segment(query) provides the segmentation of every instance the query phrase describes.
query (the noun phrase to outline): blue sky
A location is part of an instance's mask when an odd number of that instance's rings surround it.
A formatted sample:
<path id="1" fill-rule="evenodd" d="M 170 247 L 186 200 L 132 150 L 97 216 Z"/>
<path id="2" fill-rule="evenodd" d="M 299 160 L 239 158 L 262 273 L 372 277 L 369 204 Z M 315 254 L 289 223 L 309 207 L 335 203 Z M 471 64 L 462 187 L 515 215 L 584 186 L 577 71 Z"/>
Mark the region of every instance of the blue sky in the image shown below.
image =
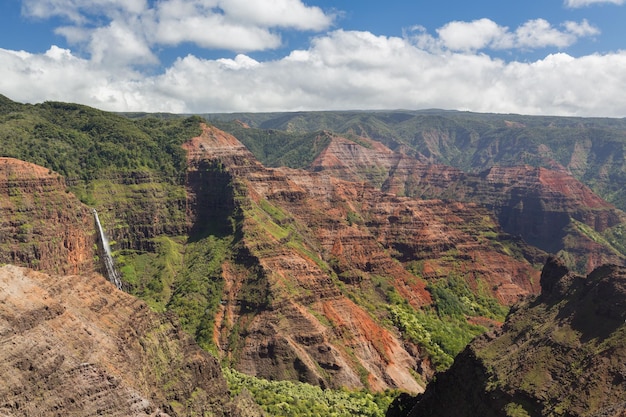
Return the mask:
<path id="1" fill-rule="evenodd" d="M 436 1 L 212 0 L 1 0 L 0 5 L 0 93 L 16 101 L 33 103 L 51 100 L 78 102 L 107 110 L 128 111 L 210 112 L 422 108 L 437 108 L 506 113 L 626 117 L 626 0 Z"/>

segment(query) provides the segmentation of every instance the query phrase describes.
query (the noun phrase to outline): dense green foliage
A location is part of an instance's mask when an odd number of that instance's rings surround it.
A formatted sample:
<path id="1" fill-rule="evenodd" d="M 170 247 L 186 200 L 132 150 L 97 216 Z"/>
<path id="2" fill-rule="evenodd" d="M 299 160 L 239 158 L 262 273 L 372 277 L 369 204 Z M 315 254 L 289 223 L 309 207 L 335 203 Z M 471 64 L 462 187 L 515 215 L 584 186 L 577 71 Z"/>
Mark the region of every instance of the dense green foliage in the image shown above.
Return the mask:
<path id="1" fill-rule="evenodd" d="M 253 398 L 269 416 L 278 417 L 373 417 L 383 417 L 392 401 L 400 393 L 393 391 L 388 391 L 380 393 L 372 393 L 365 391 L 333 390 L 325 389 L 307 384 L 287 381 L 270 381 L 249 376 L 231 369 L 223 369 L 233 397 L 243 390 L 249 391 Z"/>
<path id="2" fill-rule="evenodd" d="M 331 141 L 328 135 L 322 132 L 302 133 L 292 133 L 279 130 L 266 130 L 254 128 L 247 128 L 236 122 L 221 122 L 215 121 L 215 126 L 234 135 L 239 140 L 265 165 L 270 167 L 285 166 L 295 168 L 307 167 Z"/>
<path id="3" fill-rule="evenodd" d="M 342 283 L 340 287 L 345 294 L 356 303 L 366 309 L 374 316 L 381 317 L 382 322 L 401 331 L 403 337 L 420 346 L 439 371 L 447 369 L 452 363 L 456 355 L 476 336 L 487 331 L 484 327 L 470 324 L 466 318 L 473 316 L 481 316 L 503 321 L 508 309 L 488 295 L 475 295 L 460 278 L 450 277 L 431 284 L 427 287 L 433 298 L 433 306 L 418 310 L 399 294 L 393 285 L 393 278 L 376 275 L 372 276 L 358 271 L 350 274 L 346 273 L 339 277 L 342 281 L 358 281 L 358 285 L 346 285 Z"/>
<path id="4" fill-rule="evenodd" d="M 184 253 L 184 237 L 173 237 L 161 236 L 153 239 L 155 246 L 154 252 L 125 250 L 115 252 L 116 262 L 130 291 L 145 301 L 156 311 L 164 311 L 172 295 L 171 290 L 172 286 L 179 278 L 179 273 L 183 265 Z"/>
<path id="5" fill-rule="evenodd" d="M 444 370 L 451 366 L 455 356 L 476 336 L 486 331 L 484 327 L 470 324 L 461 312 L 469 307 L 459 301 L 457 295 L 439 286 L 433 292 L 435 303 L 436 311 L 429 309 L 418 310 L 414 308 L 405 300 L 398 296 L 391 296 L 392 301 L 388 307 L 393 323 L 408 339 L 425 349 L 437 370 Z"/>
<path id="6" fill-rule="evenodd" d="M 199 117 L 163 119 L 149 118 L 133 121 L 115 114 L 103 112 L 83 105 L 53 102 L 35 105 L 6 104 L 0 107 L 0 156 L 12 157 L 45 166 L 71 179 L 89 181 L 115 172 L 148 171 L 161 177 L 180 182 L 180 176 L 185 166 L 184 152 L 180 146 L 184 141 L 200 133 Z"/>
<path id="7" fill-rule="evenodd" d="M 195 335 L 196 340 L 204 349 L 213 350 L 213 328 L 214 318 L 222 296 L 224 282 L 221 275 L 223 262 L 230 253 L 230 237 L 218 238 L 214 236 L 210 236 L 197 242 L 190 242 L 186 245 L 184 257 L 185 267 L 181 272 L 181 276 L 167 305 L 168 310 L 176 312 L 184 329 Z"/>
<path id="8" fill-rule="evenodd" d="M 480 316 L 500 320 L 504 320 L 507 313 L 507 308 L 503 306 L 495 299 L 489 295 L 485 288 L 484 290 L 477 292 L 472 291 L 466 281 L 456 276 L 451 276 L 446 279 L 431 283 L 427 287 L 431 294 L 438 313 L 441 316 L 459 317 L 470 316 Z"/>

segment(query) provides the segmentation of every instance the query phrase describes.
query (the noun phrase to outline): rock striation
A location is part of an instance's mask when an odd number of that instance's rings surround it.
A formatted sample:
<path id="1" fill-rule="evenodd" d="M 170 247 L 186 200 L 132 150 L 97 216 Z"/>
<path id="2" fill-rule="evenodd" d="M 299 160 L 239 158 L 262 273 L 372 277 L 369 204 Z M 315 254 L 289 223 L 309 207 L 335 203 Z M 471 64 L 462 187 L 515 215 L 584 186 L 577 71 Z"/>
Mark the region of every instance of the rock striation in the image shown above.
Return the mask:
<path id="1" fill-rule="evenodd" d="M 312 164 L 310 169 L 350 181 L 365 182 L 389 193 L 420 198 L 477 203 L 491 211 L 497 219 L 503 230 L 514 236 L 519 236 L 528 243 L 548 253 L 559 254 L 569 260 L 571 266 L 582 272 L 587 273 L 606 262 L 626 265 L 626 256 L 597 239 L 593 234 L 600 234 L 613 227 L 626 224 L 626 215 L 599 197 L 588 187 L 576 179 L 562 167 L 555 166 L 551 169 L 526 165 L 518 166 L 495 166 L 479 173 L 464 173 L 458 169 L 417 159 L 396 151 L 392 151 L 381 144 L 366 138 L 351 140 L 338 135 L 332 135 L 331 143 Z"/>
<path id="2" fill-rule="evenodd" d="M 244 415 L 236 404 L 229 400 L 226 384 L 217 361 L 197 346 L 179 327 L 171 316 L 154 314 L 143 302 L 118 290 L 100 275 L 50 275 L 23 268 L 8 265 L 0 268 L 0 372 L 2 379 L 0 386 L 0 415 L 23 416 L 89 416 L 94 415 L 121 416 L 181 416 L 202 415 L 229 416 Z"/>
<path id="3" fill-rule="evenodd" d="M 191 227 L 200 237 L 224 232 L 235 222 L 236 254 L 221 265 L 224 290 L 215 321 L 215 343 L 220 351 L 240 371 L 270 379 L 296 379 L 328 387 L 368 387 L 372 389 L 400 388 L 412 392 L 421 392 L 424 386 L 412 376 L 419 373 L 425 381 L 432 376 L 433 368 L 422 348 L 406 339 L 394 328 L 384 324 L 386 297 L 375 285 L 376 278 L 388 280 L 393 289 L 416 308 L 432 304 L 431 295 L 426 289 L 429 280 L 437 280 L 454 273 L 462 274 L 474 289 L 483 288 L 503 303 L 512 304 L 522 297 L 539 291 L 538 273 L 524 256 L 515 258 L 493 240 L 500 232 L 487 211 L 473 204 L 451 204 L 438 200 L 422 201 L 383 193 L 363 182 L 346 181 L 327 174 L 284 168 L 266 169 L 235 137 L 206 124 L 202 134 L 183 145 L 188 155 L 188 211 Z M 406 269 L 411 262 L 419 264 L 422 275 L 418 277 Z M 361 294 L 373 294 L 367 309 Z M 226 226 L 222 231 L 207 227 L 217 222 Z M 526 255 L 534 257 L 530 248 Z"/>
<path id="4" fill-rule="evenodd" d="M 23 265 L 40 270 L 58 273 L 80 273 L 93 271 L 97 266 L 94 261 L 96 237 L 94 219 L 91 211 L 72 194 L 68 192 L 64 179 L 59 175 L 43 167 L 11 158 L 0 158 L 0 263 L 10 263 Z"/>
<path id="5" fill-rule="evenodd" d="M 511 313 L 500 332 L 486 335 L 475 340 L 458 356 L 450 369 L 437 377 L 422 396 L 413 404 L 405 397 L 390 409 L 389 415 L 430 416 L 507 416 L 514 415 L 537 416 L 623 416 L 626 412 L 626 268 L 613 265 L 601 266 L 585 277 L 574 274 L 552 257 L 544 267 L 541 278 L 542 293 L 537 299 L 520 306 Z"/>

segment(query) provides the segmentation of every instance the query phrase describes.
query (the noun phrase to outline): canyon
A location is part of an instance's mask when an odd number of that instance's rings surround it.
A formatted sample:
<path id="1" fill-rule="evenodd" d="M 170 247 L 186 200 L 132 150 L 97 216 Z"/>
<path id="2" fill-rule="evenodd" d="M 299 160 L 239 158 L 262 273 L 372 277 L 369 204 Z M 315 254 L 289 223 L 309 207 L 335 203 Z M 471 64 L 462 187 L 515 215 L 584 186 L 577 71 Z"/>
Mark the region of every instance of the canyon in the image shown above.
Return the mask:
<path id="1" fill-rule="evenodd" d="M 316 172 L 327 172 L 335 177 L 355 182 L 366 182 L 385 192 L 423 199 L 437 199 L 460 202 L 475 202 L 493 212 L 501 228 L 511 235 L 520 237 L 529 244 L 549 253 L 553 253 L 570 259 L 573 268 L 586 273 L 605 263 L 624 264 L 624 254 L 597 242 L 583 230 L 587 226 L 600 233 L 616 226 L 624 224 L 626 217 L 623 212 L 601 198 L 562 167 L 547 168 L 526 166 L 496 166 L 477 173 L 466 173 L 458 169 L 443 165 L 420 161 L 405 154 L 392 151 L 378 142 L 362 139 L 360 144 L 340 136 L 327 134 L 331 137 L 329 145 L 311 165 L 310 169 Z"/>
<path id="2" fill-rule="evenodd" d="M 211 166 L 231 177 L 231 202 L 223 196 L 191 200 L 192 212 L 202 213 L 201 207 L 216 207 L 217 202 L 243 212 L 241 250 L 234 258 L 239 262 L 244 255 L 252 265 L 243 271 L 230 261 L 223 266 L 224 292 L 215 324 L 221 336 L 218 347 L 225 353 L 238 352 L 231 359 L 235 368 L 268 378 L 296 378 L 326 386 L 368 387 L 377 390 L 393 387 L 414 391 L 422 390 L 406 370 L 411 369 L 427 380 L 433 372 L 428 357 L 420 353 L 420 347 L 402 339 L 399 333 L 381 324 L 378 317 L 386 316 L 387 296 L 373 284 L 378 279 L 416 308 L 430 305 L 432 301 L 427 284 L 457 273 L 477 291 L 479 287 L 504 304 L 512 304 L 522 296 L 538 292 L 538 272 L 525 258 L 515 259 L 489 240 L 498 228 L 487 212 L 474 205 L 446 204 L 441 201 L 422 201 L 385 194 L 363 184 L 359 186 L 331 176 L 290 169 L 266 169 L 235 137 L 205 125 L 203 134 L 184 145 L 188 152 L 190 172 L 201 172 L 201 167 Z M 254 270 L 262 298 L 251 303 L 242 293 L 251 280 L 249 270 Z M 236 329 L 241 331 L 237 346 L 223 344 Z M 421 268 L 422 278 L 408 272 L 403 262 Z M 363 294 L 371 294 L 369 311 L 359 304 Z M 365 381 L 358 373 L 358 368 L 367 369 Z M 206 211 L 219 214 L 220 208 Z"/>
<path id="3" fill-rule="evenodd" d="M 582 147 L 576 147 L 578 172 L 554 160 L 547 166 L 496 164 L 476 172 L 442 164 L 445 133 L 424 133 L 429 145 L 417 153 L 399 134 L 395 144 L 367 126 L 363 118 L 340 134 L 327 129 L 299 134 L 254 127 L 262 122 L 244 119 L 231 125 L 211 124 L 198 117 L 132 120 L 72 104 L 46 103 L 40 106 L 6 106 L 0 133 L 6 156 L 0 159 L 0 251 L 1 275 L 7 284 L 19 282 L 20 292 L 2 294 L 12 307 L 3 311 L 3 345 L 35 343 L 42 364 L 21 365 L 26 359 L 10 349 L 8 371 L 16 373 L 2 396 L 7 412 L 51 414 L 58 405 L 46 400 L 30 410 L 20 399 L 34 379 L 43 379 L 45 398 L 65 398 L 62 408 L 72 407 L 84 379 L 125 400 L 111 413 L 190 415 L 201 409 L 220 415 L 256 415 L 246 396 L 230 399 L 219 365 L 265 380 L 300 381 L 326 388 L 385 392 L 396 389 L 430 398 L 430 381 L 447 379 L 444 369 L 478 368 L 475 362 L 463 362 L 470 339 L 489 340 L 507 332 L 515 313 L 546 299 L 550 271 L 565 268 L 567 276 L 597 274 L 608 263 L 613 274 L 626 265 L 625 214 L 573 174 L 586 170 Z M 106 274 L 93 209 L 97 211 L 122 281 L 120 292 L 97 273 Z M 63 141 L 82 142 L 89 151 L 69 157 L 49 156 L 57 147 L 72 156 Z M 67 326 L 73 327 L 77 350 L 58 354 Z M 277 154 L 295 155 L 297 164 L 260 162 Z M 83 329 L 97 328 L 102 347 L 95 343 Z M 35 310 L 46 313 L 22 330 L 21 320 L 31 321 Z M 27 141 L 46 141 L 47 146 L 18 147 Z M 51 381 L 59 381 L 64 390 L 58 392 Z M 94 388 L 94 407 L 102 394 Z M 291 129 L 300 126 L 290 114 Z M 564 289 L 553 297 L 568 298 Z M 309 149 L 304 158 L 297 146 Z M 522 355 L 530 364 L 533 352 Z M 412 119 L 395 118 L 399 125 Z M 511 399 L 512 408 L 524 405 Z"/>

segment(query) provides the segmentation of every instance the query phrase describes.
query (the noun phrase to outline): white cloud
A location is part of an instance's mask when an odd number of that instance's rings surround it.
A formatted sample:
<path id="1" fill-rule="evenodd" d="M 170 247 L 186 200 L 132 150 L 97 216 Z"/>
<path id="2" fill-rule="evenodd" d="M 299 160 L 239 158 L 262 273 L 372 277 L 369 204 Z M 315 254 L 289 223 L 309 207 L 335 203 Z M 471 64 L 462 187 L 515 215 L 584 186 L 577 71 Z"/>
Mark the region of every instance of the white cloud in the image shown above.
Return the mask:
<path id="1" fill-rule="evenodd" d="M 117 67 L 132 63 L 135 65 L 148 64 L 154 64 L 158 63 L 158 59 L 153 53 L 142 36 L 134 31 L 132 27 L 132 22 L 122 22 L 117 20 L 112 22 L 107 26 L 96 29 L 90 34 L 89 47 L 91 55 L 91 60 L 95 63 L 105 65 L 112 67 Z"/>
<path id="2" fill-rule="evenodd" d="M 234 60 L 230 59 L 218 59 L 217 62 L 221 63 L 225 68 L 234 69 L 249 69 L 254 68 L 261 65 L 259 62 L 243 54 L 238 54 Z"/>
<path id="3" fill-rule="evenodd" d="M 146 0 L 23 0 L 23 15 L 44 19 L 55 16 L 66 19 L 70 23 L 56 29 L 55 33 L 64 36 L 70 44 L 92 54 L 93 59 L 114 65 L 155 63 L 158 59 L 150 50 L 160 46 L 176 46 L 187 41 L 203 48 L 224 49 L 240 52 L 260 51 L 279 47 L 282 43 L 280 34 L 277 30 L 286 28 L 304 31 L 321 31 L 331 26 L 335 17 L 319 8 L 307 6 L 300 0 L 257 0 L 253 2 L 246 0 L 158 0 L 149 5 Z"/>
<path id="4" fill-rule="evenodd" d="M 476 51 L 484 49 L 500 50 L 505 49 L 536 49 L 548 47 L 564 48 L 572 45 L 581 37 L 592 36 L 600 33 L 598 29 L 594 27 L 585 20 L 579 23 L 569 21 L 564 23 L 561 30 L 552 26 L 546 19 L 536 19 L 525 22 L 514 31 L 510 31 L 508 27 L 500 26 L 491 20 L 485 18 L 469 22 L 453 21 L 436 30 L 439 38 L 432 37 L 421 27 L 417 27 L 417 35 L 413 35 L 414 41 L 421 45 L 457 51 Z"/>
<path id="5" fill-rule="evenodd" d="M 259 62 L 241 53 L 234 59 L 207 60 L 190 55 L 179 59 L 161 74 L 146 76 L 136 72 L 102 68 L 89 60 L 78 58 L 71 51 L 54 47 L 44 54 L 0 50 L 0 93 L 22 102 L 53 100 L 78 102 L 109 110 L 130 111 L 208 112 L 406 108 L 440 108 L 492 112 L 625 117 L 626 113 L 626 72 L 626 51 L 600 55 L 592 55 L 576 58 L 563 53 L 553 54 L 532 62 L 506 62 L 481 53 L 423 50 L 410 39 L 376 36 L 368 32 L 338 31 L 316 38 L 308 49 L 295 51 L 280 60 Z"/>
<path id="6" fill-rule="evenodd" d="M 147 9 L 147 0 L 91 0 L 87 1 L 79 0 L 22 0 L 22 13 L 28 16 L 45 19 L 55 16 L 64 17 L 77 24 L 84 24 L 95 14 L 103 14 L 107 16 L 118 13 L 127 14 L 139 14 L 143 12 Z"/>
<path id="7" fill-rule="evenodd" d="M 325 14 L 319 7 L 313 7 L 307 6 L 299 0 L 283 0 L 261 1 L 239 0 L 220 0 L 218 5 L 224 12 L 228 16 L 235 20 L 265 27 L 285 27 L 294 28 L 300 30 L 312 30 L 319 31 L 328 28 L 333 22 L 333 16 Z"/>
<path id="8" fill-rule="evenodd" d="M 157 44 L 174 46 L 188 41 L 205 48 L 224 49 L 239 51 L 256 51 L 276 48 L 282 44 L 280 36 L 263 27 L 236 24 L 219 14 L 210 14 L 204 15 L 194 13 L 182 16 L 173 16 L 165 12 L 160 12 L 158 22 L 154 22 L 153 42 Z"/>
<path id="9" fill-rule="evenodd" d="M 467 22 L 455 21 L 447 24 L 437 30 L 440 40 L 446 48 L 453 50 L 462 51 L 479 50 L 488 47 L 506 44 L 507 46 L 512 44 L 512 35 L 508 32 L 508 28 L 497 25 L 496 23 L 489 19 L 483 18 L 483 19 Z"/>
<path id="10" fill-rule="evenodd" d="M 576 35 L 569 32 L 563 31 L 553 28 L 549 22 L 543 19 L 537 19 L 526 22 L 516 30 L 516 46 L 524 48 L 541 48 L 550 46 L 554 46 L 559 48 L 563 48 L 573 44 L 576 39 Z"/>
<path id="11" fill-rule="evenodd" d="M 563 24 L 566 29 L 566 31 L 570 33 L 579 37 L 599 35 L 600 33 L 599 29 L 589 24 L 588 20 L 584 20 L 580 23 L 576 22 L 568 21 Z"/>
<path id="12" fill-rule="evenodd" d="M 602 4 L 606 3 L 610 4 L 623 5 L 625 2 L 625 0 L 565 0 L 565 4 L 567 7 L 576 8 L 588 6 L 596 4 Z"/>

